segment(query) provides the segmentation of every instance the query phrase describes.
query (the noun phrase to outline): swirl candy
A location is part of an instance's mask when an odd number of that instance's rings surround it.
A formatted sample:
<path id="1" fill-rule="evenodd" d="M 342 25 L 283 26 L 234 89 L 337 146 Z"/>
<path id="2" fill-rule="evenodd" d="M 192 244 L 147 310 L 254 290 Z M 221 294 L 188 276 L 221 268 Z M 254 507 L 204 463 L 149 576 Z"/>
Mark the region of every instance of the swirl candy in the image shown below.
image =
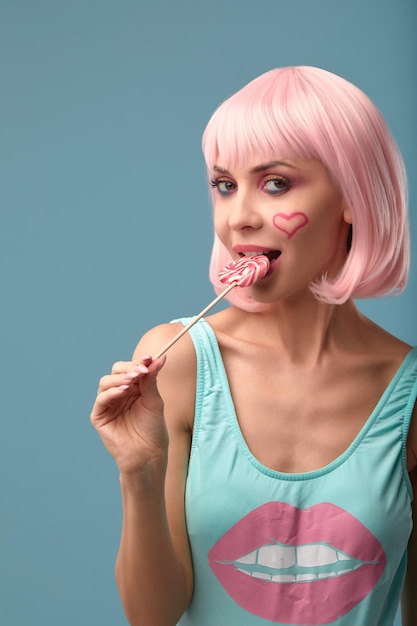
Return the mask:
<path id="1" fill-rule="evenodd" d="M 230 285 L 234 283 L 238 286 L 243 287 L 248 287 L 264 277 L 267 273 L 270 267 L 270 260 L 264 255 L 258 255 L 256 256 L 244 256 L 235 260 L 219 272 L 218 276 L 220 281 L 225 284 Z"/>

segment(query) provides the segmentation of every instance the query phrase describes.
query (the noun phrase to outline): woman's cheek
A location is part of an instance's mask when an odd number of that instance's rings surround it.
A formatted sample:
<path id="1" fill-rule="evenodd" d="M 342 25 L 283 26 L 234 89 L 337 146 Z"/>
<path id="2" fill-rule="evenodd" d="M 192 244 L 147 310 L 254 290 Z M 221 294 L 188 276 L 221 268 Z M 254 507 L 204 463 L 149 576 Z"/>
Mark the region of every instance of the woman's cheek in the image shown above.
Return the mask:
<path id="1" fill-rule="evenodd" d="M 306 214 L 300 211 L 296 211 L 288 214 L 284 213 L 276 213 L 273 217 L 273 224 L 277 229 L 286 234 L 289 239 L 293 237 L 298 231 L 308 224 L 308 218 Z"/>

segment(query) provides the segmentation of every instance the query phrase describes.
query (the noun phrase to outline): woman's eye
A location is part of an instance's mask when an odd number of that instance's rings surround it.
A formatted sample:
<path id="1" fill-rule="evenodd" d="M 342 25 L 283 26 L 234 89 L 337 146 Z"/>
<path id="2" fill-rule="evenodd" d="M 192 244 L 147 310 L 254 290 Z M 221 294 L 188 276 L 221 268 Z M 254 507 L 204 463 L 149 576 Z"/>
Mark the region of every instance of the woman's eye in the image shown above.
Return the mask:
<path id="1" fill-rule="evenodd" d="M 211 186 L 217 189 L 218 192 L 222 195 L 227 195 L 231 193 L 236 189 L 236 184 L 228 180 L 216 179 L 218 180 L 212 180 L 211 182 Z"/>
<path id="2" fill-rule="evenodd" d="M 268 179 L 264 182 L 262 188 L 267 192 L 271 194 L 277 194 L 281 193 L 289 188 L 289 183 L 287 179 L 280 177 L 275 176 Z"/>

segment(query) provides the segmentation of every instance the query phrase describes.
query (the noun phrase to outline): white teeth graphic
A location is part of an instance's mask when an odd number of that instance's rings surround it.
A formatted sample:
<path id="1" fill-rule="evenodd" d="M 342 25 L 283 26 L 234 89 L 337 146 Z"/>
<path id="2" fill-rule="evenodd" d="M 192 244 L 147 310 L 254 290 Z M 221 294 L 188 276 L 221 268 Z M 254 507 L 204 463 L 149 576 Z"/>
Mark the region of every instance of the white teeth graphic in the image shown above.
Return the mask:
<path id="1" fill-rule="evenodd" d="M 296 558 L 296 548 L 292 547 L 286 547 L 278 545 L 273 545 L 269 546 L 263 546 L 258 551 L 258 562 L 262 565 L 279 569 L 287 568 L 295 565 L 297 561 Z"/>
<path id="2" fill-rule="evenodd" d="M 312 547 L 308 545 L 297 547 L 297 559 L 298 565 L 305 567 L 309 567 L 317 565 L 326 565 L 337 562 L 337 554 L 335 550 L 323 544 L 318 544 Z"/>
<path id="3" fill-rule="evenodd" d="M 292 547 L 276 543 L 263 546 L 241 557 L 233 563 L 240 572 L 255 578 L 273 582 L 286 583 L 316 581 L 343 575 L 361 567 L 367 563 L 359 560 L 326 544 L 322 543 L 303 545 Z"/>

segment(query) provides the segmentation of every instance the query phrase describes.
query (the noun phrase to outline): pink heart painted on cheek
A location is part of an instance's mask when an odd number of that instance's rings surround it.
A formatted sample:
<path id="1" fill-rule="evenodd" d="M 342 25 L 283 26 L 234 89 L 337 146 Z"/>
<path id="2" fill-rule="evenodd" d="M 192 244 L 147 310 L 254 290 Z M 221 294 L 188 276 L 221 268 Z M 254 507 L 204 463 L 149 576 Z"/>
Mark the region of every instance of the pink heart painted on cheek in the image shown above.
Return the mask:
<path id="1" fill-rule="evenodd" d="M 306 215 L 302 212 L 294 212 L 289 214 L 279 213 L 275 214 L 273 218 L 273 223 L 276 228 L 287 234 L 288 238 L 291 238 L 297 231 L 303 227 L 308 223 L 308 219 Z"/>

